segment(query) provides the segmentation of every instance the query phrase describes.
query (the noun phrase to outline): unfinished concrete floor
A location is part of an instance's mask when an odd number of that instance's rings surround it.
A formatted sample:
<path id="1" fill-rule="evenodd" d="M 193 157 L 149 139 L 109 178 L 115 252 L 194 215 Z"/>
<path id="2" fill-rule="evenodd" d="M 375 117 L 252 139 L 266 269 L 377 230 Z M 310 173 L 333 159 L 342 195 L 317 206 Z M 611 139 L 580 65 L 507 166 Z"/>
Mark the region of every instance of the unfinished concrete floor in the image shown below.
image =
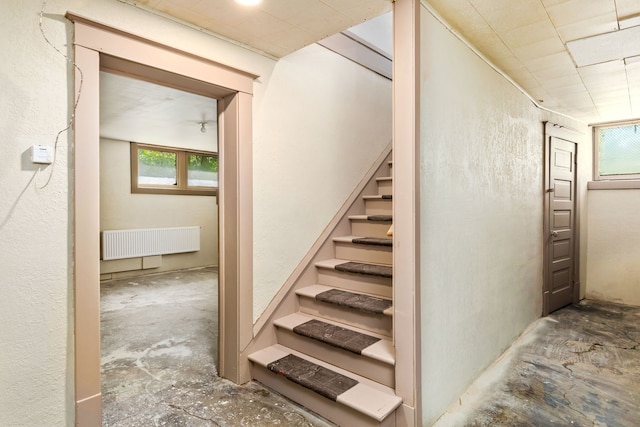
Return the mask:
<path id="1" fill-rule="evenodd" d="M 586 301 L 578 305 L 565 308 L 535 322 L 511 348 L 469 388 L 456 405 L 436 423 L 436 427 L 467 426 L 529 426 L 640 427 L 640 308 Z"/>
<path id="2" fill-rule="evenodd" d="M 241 387 L 216 376 L 217 342 L 217 269 L 205 268 L 102 282 L 101 288 L 101 319 L 103 426 L 115 427 L 158 426 L 285 426 L 328 427 L 332 425 L 255 382 Z"/>

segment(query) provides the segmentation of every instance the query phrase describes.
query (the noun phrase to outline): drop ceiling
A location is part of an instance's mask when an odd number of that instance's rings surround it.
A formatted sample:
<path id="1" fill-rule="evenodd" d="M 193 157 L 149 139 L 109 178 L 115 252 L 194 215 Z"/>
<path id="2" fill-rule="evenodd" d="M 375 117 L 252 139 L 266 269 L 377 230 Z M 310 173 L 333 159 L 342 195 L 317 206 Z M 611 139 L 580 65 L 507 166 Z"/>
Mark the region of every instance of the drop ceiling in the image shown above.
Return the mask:
<path id="1" fill-rule="evenodd" d="M 640 61 L 625 59 L 638 55 L 639 33 L 629 27 L 640 24 L 640 0 L 511 0 L 507 3 L 502 0 L 429 0 L 434 9 L 459 32 L 543 106 L 571 116 L 588 123 L 615 121 L 640 117 Z M 614 33 L 608 36 L 600 36 L 607 33 Z M 582 57 L 590 57 L 583 62 Z"/>
<path id="2" fill-rule="evenodd" d="M 640 117 L 640 60 L 637 51 L 640 20 L 640 0 L 496 0 L 428 0 L 431 7 L 465 38 L 533 97 L 542 106 L 590 123 L 621 120 Z M 207 30 L 276 58 L 282 57 L 309 44 L 390 11 L 392 6 L 391 0 L 263 0 L 262 4 L 254 8 L 243 7 L 230 0 L 137 0 L 136 4 Z M 593 37 L 618 32 L 624 41 L 618 41 L 615 36 Z M 582 62 L 584 55 L 595 57 Z"/>

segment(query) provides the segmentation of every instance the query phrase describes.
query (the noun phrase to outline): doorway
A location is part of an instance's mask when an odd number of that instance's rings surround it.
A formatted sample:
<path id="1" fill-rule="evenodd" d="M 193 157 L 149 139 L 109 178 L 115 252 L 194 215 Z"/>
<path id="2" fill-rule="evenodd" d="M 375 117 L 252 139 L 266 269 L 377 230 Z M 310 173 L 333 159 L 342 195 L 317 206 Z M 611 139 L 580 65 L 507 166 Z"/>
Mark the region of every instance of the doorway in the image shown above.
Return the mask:
<path id="1" fill-rule="evenodd" d="M 543 233 L 544 237 L 544 274 L 543 297 L 543 316 L 573 303 L 577 303 L 579 299 L 578 262 L 578 247 L 577 240 L 578 232 L 577 185 L 577 145 L 575 136 L 570 131 L 547 123 L 545 127 L 545 188 Z"/>
<path id="2" fill-rule="evenodd" d="M 99 425 L 101 421 L 100 359 L 100 313 L 99 280 L 100 276 L 99 129 L 99 75 L 101 70 L 113 71 L 218 99 L 220 142 L 219 244 L 220 264 L 219 278 L 220 294 L 219 300 L 220 332 L 219 370 L 222 377 L 240 383 L 248 381 L 248 363 L 243 352 L 252 337 L 252 311 L 240 307 L 252 307 L 252 183 L 251 104 L 254 75 L 233 69 L 203 58 L 126 33 L 72 14 L 66 16 L 74 22 L 76 75 L 75 86 L 81 97 L 76 112 L 74 135 L 74 229 L 73 234 L 74 256 L 74 301 L 76 425 Z"/>
<path id="3" fill-rule="evenodd" d="M 160 397 L 192 392 L 194 384 L 213 383 L 217 380 L 218 320 L 218 209 L 215 192 L 218 188 L 217 100 L 126 76 L 100 71 L 100 226 L 103 252 L 100 267 L 101 384 L 103 425 L 127 425 L 133 417 L 142 420 L 144 410 L 159 415 L 166 405 L 153 405 Z M 182 246 L 193 241 L 198 250 Z"/>

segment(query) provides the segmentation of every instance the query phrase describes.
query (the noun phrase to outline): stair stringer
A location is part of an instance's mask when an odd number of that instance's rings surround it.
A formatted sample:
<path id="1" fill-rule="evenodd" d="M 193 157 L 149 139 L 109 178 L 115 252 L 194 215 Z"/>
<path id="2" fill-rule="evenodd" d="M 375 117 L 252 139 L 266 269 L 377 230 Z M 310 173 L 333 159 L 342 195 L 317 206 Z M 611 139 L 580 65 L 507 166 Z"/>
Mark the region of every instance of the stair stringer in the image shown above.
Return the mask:
<path id="1" fill-rule="evenodd" d="M 334 245 L 333 238 L 351 234 L 349 216 L 364 213 L 364 195 L 376 194 L 377 188 L 376 177 L 387 176 L 388 163 L 391 159 L 391 146 L 390 142 L 333 218 L 278 292 L 254 325 L 254 337 L 243 354 L 245 360 L 248 355 L 257 350 L 276 344 L 276 329 L 273 323 L 276 319 L 298 311 L 298 304 L 295 291 L 300 288 L 316 282 L 317 275 L 315 263 L 325 259 L 334 258 Z"/>

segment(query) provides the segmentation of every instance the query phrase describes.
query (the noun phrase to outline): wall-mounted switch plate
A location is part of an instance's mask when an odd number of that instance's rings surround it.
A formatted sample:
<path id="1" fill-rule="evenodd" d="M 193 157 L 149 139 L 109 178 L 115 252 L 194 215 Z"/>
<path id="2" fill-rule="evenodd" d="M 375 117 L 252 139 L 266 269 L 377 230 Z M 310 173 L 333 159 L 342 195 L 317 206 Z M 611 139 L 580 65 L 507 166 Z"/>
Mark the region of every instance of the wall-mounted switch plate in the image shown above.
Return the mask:
<path id="1" fill-rule="evenodd" d="M 41 164 L 51 164 L 53 161 L 53 148 L 48 146 L 36 145 L 32 145 L 31 157 L 32 163 Z"/>

